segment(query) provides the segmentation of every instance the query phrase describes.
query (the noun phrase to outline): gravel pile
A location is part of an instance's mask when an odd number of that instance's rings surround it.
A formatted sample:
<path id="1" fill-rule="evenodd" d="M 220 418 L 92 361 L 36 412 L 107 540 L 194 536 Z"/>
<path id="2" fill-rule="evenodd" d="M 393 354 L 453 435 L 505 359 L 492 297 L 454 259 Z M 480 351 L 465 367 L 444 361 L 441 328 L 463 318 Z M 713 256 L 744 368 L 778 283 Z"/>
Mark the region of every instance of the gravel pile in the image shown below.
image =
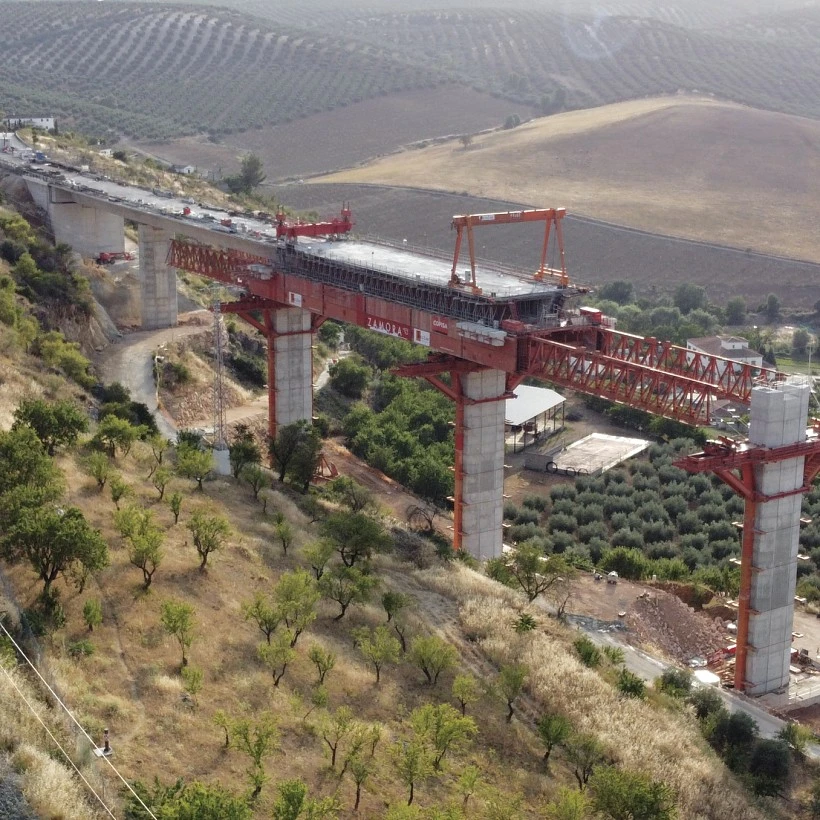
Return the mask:
<path id="1" fill-rule="evenodd" d="M 715 620 L 696 612 L 674 595 L 658 590 L 636 599 L 626 619 L 627 625 L 638 637 L 641 643 L 652 645 L 674 659 L 684 663 L 697 656 L 704 657 L 727 644 L 728 638 L 724 628 Z"/>

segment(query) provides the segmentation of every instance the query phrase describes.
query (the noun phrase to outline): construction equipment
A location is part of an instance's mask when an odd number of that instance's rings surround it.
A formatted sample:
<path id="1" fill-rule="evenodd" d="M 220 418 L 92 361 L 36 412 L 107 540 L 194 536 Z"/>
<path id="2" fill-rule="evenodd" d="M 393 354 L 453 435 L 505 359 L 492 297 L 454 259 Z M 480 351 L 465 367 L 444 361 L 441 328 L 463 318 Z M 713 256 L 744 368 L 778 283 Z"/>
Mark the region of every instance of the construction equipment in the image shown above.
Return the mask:
<path id="1" fill-rule="evenodd" d="M 555 278 L 560 286 L 565 287 L 569 285 L 569 279 L 567 275 L 561 221 L 566 214 L 566 208 L 556 209 L 534 209 L 517 211 L 462 215 L 453 216 L 452 226 L 457 232 L 450 287 L 463 287 L 475 294 L 482 294 L 476 282 L 476 262 L 473 233 L 473 227 L 501 224 L 515 224 L 542 221 L 546 224 L 539 267 L 533 277 L 539 281 L 548 276 Z M 463 235 L 466 230 L 470 261 L 469 280 L 459 278 L 457 270 Z M 561 269 L 550 268 L 546 265 L 551 229 L 554 224 Z"/>
<path id="2" fill-rule="evenodd" d="M 283 211 L 276 214 L 276 237 L 293 242 L 299 237 L 337 236 L 350 232 L 355 224 L 352 218 L 352 213 L 347 202 L 342 207 L 340 216 L 324 222 L 306 222 L 300 219 L 291 222 Z"/>
<path id="3" fill-rule="evenodd" d="M 131 261 L 135 258 L 132 253 L 125 251 L 121 252 L 100 252 L 94 261 L 98 264 L 105 265 L 113 264 L 118 261 Z"/>

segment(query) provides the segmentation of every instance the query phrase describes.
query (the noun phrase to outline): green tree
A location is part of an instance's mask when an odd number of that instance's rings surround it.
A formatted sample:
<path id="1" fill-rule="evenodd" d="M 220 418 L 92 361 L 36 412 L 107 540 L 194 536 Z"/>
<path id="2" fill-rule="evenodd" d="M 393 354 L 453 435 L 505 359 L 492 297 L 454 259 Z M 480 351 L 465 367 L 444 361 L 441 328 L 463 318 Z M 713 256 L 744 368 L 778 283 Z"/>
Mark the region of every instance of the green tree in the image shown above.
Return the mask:
<path id="1" fill-rule="evenodd" d="M 502 666 L 496 683 L 499 694 L 506 703 L 508 708 L 508 712 L 506 718 L 506 722 L 511 723 L 514 712 L 514 703 L 520 694 L 529 671 L 527 665 L 516 663 L 510 663 Z"/>
<path id="2" fill-rule="evenodd" d="M 541 548 L 531 540 L 518 545 L 507 559 L 507 566 L 511 575 L 525 594 L 530 602 L 553 587 L 568 581 L 577 573 L 561 555 L 554 555 L 545 557 Z"/>
<path id="3" fill-rule="evenodd" d="M 625 668 L 621 668 L 618 677 L 616 685 L 619 692 L 624 696 L 639 699 L 645 698 L 646 694 L 646 685 L 642 678 L 636 675 Z"/>
<path id="4" fill-rule="evenodd" d="M 181 674 L 184 690 L 189 694 L 194 705 L 198 705 L 197 697 L 203 686 L 204 676 L 203 670 L 197 667 L 190 666 L 182 667 Z"/>
<path id="5" fill-rule="evenodd" d="M 658 691 L 663 692 L 675 698 L 684 698 L 688 696 L 692 689 L 692 675 L 690 671 L 673 667 L 669 667 L 654 681 L 654 688 Z"/>
<path id="6" fill-rule="evenodd" d="M 357 354 L 340 360 L 329 367 L 328 371 L 331 386 L 341 394 L 350 398 L 360 399 L 372 378 L 373 373 L 370 367 Z"/>
<path id="7" fill-rule="evenodd" d="M 200 569 L 205 570 L 209 555 L 222 547 L 230 534 L 230 527 L 228 522 L 223 516 L 216 514 L 209 514 L 197 509 L 191 517 L 187 526 L 192 535 L 192 540 L 201 560 Z"/>
<path id="8" fill-rule="evenodd" d="M 369 761 L 360 756 L 352 756 L 349 761 L 349 770 L 356 786 L 355 799 L 353 811 L 358 813 L 361 799 L 361 793 L 364 783 L 372 773 L 373 768 L 372 761 Z"/>
<path id="9" fill-rule="evenodd" d="M 481 696 L 481 689 L 476 678 L 468 674 L 460 674 L 455 676 L 452 687 L 452 693 L 454 698 L 459 704 L 462 716 L 465 716 L 467 707 L 478 701 Z"/>
<path id="10" fill-rule="evenodd" d="M 258 655 L 263 664 L 271 671 L 274 686 L 278 687 L 280 681 L 284 675 L 288 666 L 296 656 L 293 646 L 293 638 L 289 630 L 285 630 L 280 633 L 276 633 L 270 641 L 259 645 L 258 650 Z"/>
<path id="11" fill-rule="evenodd" d="M 263 164 L 261 159 L 254 153 L 249 153 L 242 157 L 239 178 L 241 184 L 240 191 L 247 194 L 251 192 L 265 181 L 266 176 L 263 170 Z"/>
<path id="12" fill-rule="evenodd" d="M 339 476 L 328 483 L 324 491 L 327 497 L 344 505 L 353 513 L 363 512 L 375 508 L 375 500 L 372 492 L 354 479 L 348 476 Z"/>
<path id="13" fill-rule="evenodd" d="M 234 478 L 238 479 L 245 468 L 254 465 L 258 465 L 261 461 L 262 454 L 252 435 L 249 431 L 240 431 L 239 435 L 229 446 L 229 460 L 232 472 Z"/>
<path id="14" fill-rule="evenodd" d="M 178 492 L 174 492 L 169 499 L 169 505 L 174 516 L 174 524 L 178 523 L 183 498 L 182 494 Z"/>
<path id="15" fill-rule="evenodd" d="M 273 717 L 268 714 L 262 714 L 258 722 L 254 724 L 248 719 L 239 719 L 233 722 L 231 733 L 231 739 L 234 747 L 248 755 L 251 761 L 251 766 L 248 772 L 248 778 L 253 788 L 251 797 L 255 799 L 261 791 L 268 778 L 264 771 L 264 760 L 280 748 L 280 735 L 278 727 Z"/>
<path id="16" fill-rule="evenodd" d="M 37 573 L 44 585 L 43 596 L 49 598 L 52 583 L 60 574 L 75 579 L 84 578 L 87 573 L 100 571 L 108 565 L 108 547 L 100 533 L 89 525 L 81 511 L 77 507 L 57 508 L 48 506 L 22 514 L 7 530 L 3 546 L 3 557 L 12 562 L 27 561 Z"/>
<path id="17" fill-rule="evenodd" d="M 194 610 L 192 605 L 179 601 L 167 600 L 162 603 L 161 612 L 161 624 L 165 631 L 176 639 L 180 647 L 181 653 L 181 666 L 185 667 L 189 663 L 185 651 L 191 647 L 195 635 Z"/>
<path id="18" fill-rule="evenodd" d="M 83 619 L 88 627 L 89 631 L 93 631 L 94 627 L 101 625 L 103 618 L 101 600 L 94 598 L 89 598 L 85 603 L 83 609 Z"/>
<path id="19" fill-rule="evenodd" d="M 318 583 L 321 594 L 325 597 L 338 603 L 341 609 L 339 614 L 333 620 L 341 620 L 352 603 L 366 603 L 369 599 L 371 593 L 378 584 L 378 579 L 356 567 L 334 566 L 330 571 L 323 574 Z"/>
<path id="20" fill-rule="evenodd" d="M 814 346 L 812 336 L 805 328 L 797 328 L 793 331 L 791 344 L 793 355 L 798 356 L 805 356 L 810 345 Z"/>
<path id="21" fill-rule="evenodd" d="M 157 466 L 152 475 L 152 483 L 159 495 L 159 500 L 163 501 L 165 491 L 173 476 L 171 470 L 163 466 Z"/>
<path id="22" fill-rule="evenodd" d="M 779 739 L 759 739 L 755 743 L 749 759 L 748 769 L 754 792 L 758 795 L 776 796 L 784 793 L 791 771 L 791 757 L 789 747 Z"/>
<path id="23" fill-rule="evenodd" d="M 632 283 L 622 280 L 617 280 L 603 285 L 598 291 L 598 295 L 601 300 L 613 301 L 620 305 L 624 305 L 633 301 L 634 297 L 634 288 Z"/>
<path id="24" fill-rule="evenodd" d="M 766 317 L 770 322 L 774 322 L 779 317 L 781 308 L 781 302 L 778 296 L 772 293 L 769 293 L 763 311 Z"/>
<path id="25" fill-rule="evenodd" d="M 294 571 L 283 573 L 275 587 L 273 595 L 276 608 L 278 614 L 290 632 L 292 641 L 291 647 L 295 646 L 300 635 L 317 617 L 316 605 L 321 596 L 316 582 L 308 572 L 300 568 Z"/>
<path id="26" fill-rule="evenodd" d="M 275 533 L 282 545 L 283 555 L 287 556 L 287 552 L 293 541 L 295 536 L 294 530 L 291 524 L 283 518 L 276 522 L 274 529 Z"/>
<path id="27" fill-rule="evenodd" d="M 242 610 L 245 620 L 253 620 L 265 636 L 268 644 L 271 644 L 271 637 L 278 627 L 282 620 L 282 616 L 280 610 L 275 606 L 268 602 L 261 593 L 256 593 L 253 602 L 242 604 Z"/>
<path id="28" fill-rule="evenodd" d="M 458 711 L 448 704 L 426 704 L 413 710 L 410 716 L 410 722 L 417 738 L 430 745 L 433 768 L 437 771 L 441 769 L 444 757 L 449 753 L 456 753 L 465 750 L 479 731 L 473 718 L 460 715 Z"/>
<path id="29" fill-rule="evenodd" d="M 335 547 L 333 543 L 325 538 L 306 546 L 303 551 L 303 556 L 310 566 L 317 581 L 321 579 L 325 571 L 327 564 L 335 551 Z"/>
<path id="30" fill-rule="evenodd" d="M 363 513 L 339 512 L 331 515 L 322 522 L 320 529 L 322 536 L 334 545 L 346 567 L 352 567 L 358 562 L 370 559 L 373 553 L 382 553 L 388 551 L 391 545 L 391 540 L 380 522 Z"/>
<path id="31" fill-rule="evenodd" d="M 572 768 L 581 792 L 585 789 L 595 769 L 603 763 L 606 759 L 604 748 L 594 735 L 582 733 L 575 733 L 564 741 L 564 754 L 567 761 Z"/>
<path id="32" fill-rule="evenodd" d="M 303 420 L 279 427 L 276 436 L 269 441 L 270 453 L 273 463 L 279 472 L 279 480 L 284 481 L 286 476 L 294 483 L 306 489 L 315 471 L 321 447 L 321 440 L 310 422 Z"/>
<path id="33" fill-rule="evenodd" d="M 128 421 L 113 415 L 105 415 L 98 425 L 97 431 L 92 441 L 107 453 L 113 460 L 116 456 L 117 447 L 121 450 L 123 455 L 128 455 L 134 443 L 144 431 L 143 427 L 133 425 Z"/>
<path id="34" fill-rule="evenodd" d="M 77 441 L 80 434 L 88 431 L 88 419 L 81 409 L 71 401 L 63 400 L 52 402 L 47 402 L 41 399 L 28 399 L 22 401 L 14 414 L 14 423 L 12 429 L 24 425 L 30 427 L 37 435 L 49 455 L 53 456 L 58 446 L 73 446 Z"/>
<path id="35" fill-rule="evenodd" d="M 318 681 L 318 685 L 323 686 L 326 675 L 334 668 L 336 661 L 336 656 L 332 651 L 324 649 L 320 644 L 313 644 L 308 652 L 308 656 L 311 661 L 317 667 Z"/>
<path id="36" fill-rule="evenodd" d="M 407 805 L 413 805 L 416 784 L 431 775 L 433 770 L 431 755 L 425 743 L 418 739 L 414 739 L 408 742 L 400 741 L 394 744 L 392 748 L 392 761 L 399 778 L 408 789 L 408 798 Z"/>
<path id="37" fill-rule="evenodd" d="M 545 766 L 548 765 L 552 750 L 557 746 L 561 746 L 571 734 L 572 726 L 570 722 L 565 716 L 553 713 L 546 713 L 540 717 L 536 724 L 536 728 L 538 736 L 545 749 L 545 753 L 543 758 Z"/>
<path id="38" fill-rule="evenodd" d="M 726 309 L 726 320 L 729 325 L 741 325 L 745 321 L 747 308 L 746 303 L 742 296 L 737 296 L 732 298 L 727 302 Z"/>
<path id="39" fill-rule="evenodd" d="M 372 630 L 367 627 L 361 627 L 353 630 L 352 634 L 355 642 L 364 657 L 374 668 L 377 685 L 380 681 L 380 671 L 385 664 L 398 663 L 401 652 L 401 647 L 399 642 L 390 632 L 388 627 L 383 624 Z"/>
<path id="40" fill-rule="evenodd" d="M 111 470 L 111 466 L 109 458 L 105 453 L 99 452 L 92 452 L 86 460 L 86 466 L 90 474 L 96 480 L 98 491 L 102 492 L 108 480 Z"/>
<path id="41" fill-rule="evenodd" d="M 796 756 L 801 757 L 805 755 L 808 745 L 814 741 L 814 734 L 811 729 L 796 722 L 787 722 L 778 733 L 776 738 L 786 744 Z"/>
<path id="42" fill-rule="evenodd" d="M 110 476 L 109 483 L 109 489 L 112 500 L 115 504 L 116 509 L 119 509 L 119 502 L 125 497 L 131 493 L 131 488 L 124 480 L 120 474 L 115 473 Z"/>
<path id="43" fill-rule="evenodd" d="M 237 797 L 218 785 L 212 785 L 195 782 L 186 785 L 181 779 L 171 786 L 164 786 L 155 778 L 153 789 L 147 787 L 139 781 L 132 783 L 134 793 L 126 792 L 124 810 L 124 820 L 150 820 L 151 815 L 143 808 L 143 804 L 150 808 L 157 820 L 252 820 L 252 811 L 244 797 Z"/>
<path id="44" fill-rule="evenodd" d="M 246 465 L 242 470 L 241 477 L 252 489 L 254 500 L 258 500 L 260 491 L 270 486 L 268 474 L 259 464 L 252 463 Z"/>
<path id="45" fill-rule="evenodd" d="M 592 793 L 592 806 L 606 820 L 672 820 L 677 816 L 674 790 L 664 784 L 653 780 L 649 775 L 642 772 L 633 772 L 609 766 L 596 769 L 588 784 Z"/>
<path id="46" fill-rule="evenodd" d="M 213 454 L 207 450 L 203 450 L 187 445 L 180 445 L 177 449 L 177 473 L 182 477 L 196 481 L 198 491 L 203 492 L 203 482 L 213 468 Z"/>
<path id="47" fill-rule="evenodd" d="M 149 589 L 152 582 L 153 576 L 159 567 L 164 556 L 162 545 L 164 534 L 160 528 L 151 523 L 133 533 L 129 539 L 130 543 L 129 550 L 129 561 L 143 572 L 143 585 L 145 590 Z"/>
<path id="48" fill-rule="evenodd" d="M 428 636 L 419 636 L 413 640 L 409 653 L 409 660 L 420 668 L 430 685 L 435 686 L 441 674 L 455 667 L 458 661 L 458 652 L 450 643 L 435 635 Z"/>
<path id="49" fill-rule="evenodd" d="M 346 706 L 340 706 L 332 715 L 328 715 L 322 722 L 319 731 L 330 752 L 330 765 L 334 770 L 341 743 L 351 736 L 358 729 L 358 724 L 354 719 L 352 710 Z"/>
<path id="50" fill-rule="evenodd" d="M 682 283 L 677 288 L 674 295 L 674 303 L 681 313 L 685 315 L 696 309 L 703 308 L 706 306 L 706 292 L 704 288 L 690 283 Z"/>

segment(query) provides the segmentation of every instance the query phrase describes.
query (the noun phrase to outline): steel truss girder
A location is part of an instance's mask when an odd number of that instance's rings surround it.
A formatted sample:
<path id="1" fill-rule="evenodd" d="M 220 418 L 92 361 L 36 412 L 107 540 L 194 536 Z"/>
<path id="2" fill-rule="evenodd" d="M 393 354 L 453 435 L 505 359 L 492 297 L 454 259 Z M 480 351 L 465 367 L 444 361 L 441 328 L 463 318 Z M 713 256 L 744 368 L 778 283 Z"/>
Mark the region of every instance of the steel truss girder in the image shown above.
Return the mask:
<path id="1" fill-rule="evenodd" d="M 241 275 L 254 265 L 259 265 L 269 268 L 270 262 L 267 258 L 231 249 L 220 249 L 174 238 L 171 242 L 166 262 L 169 266 L 199 274 L 227 284 L 238 284 Z"/>
<path id="2" fill-rule="evenodd" d="M 602 327 L 597 333 L 598 347 L 604 354 L 620 360 L 661 370 L 667 373 L 686 377 L 710 386 L 718 397 L 730 399 L 745 403 L 750 401 L 752 387 L 762 384 L 774 384 L 786 377 L 773 369 L 759 368 L 723 357 L 698 352 L 650 337 L 646 338 Z"/>

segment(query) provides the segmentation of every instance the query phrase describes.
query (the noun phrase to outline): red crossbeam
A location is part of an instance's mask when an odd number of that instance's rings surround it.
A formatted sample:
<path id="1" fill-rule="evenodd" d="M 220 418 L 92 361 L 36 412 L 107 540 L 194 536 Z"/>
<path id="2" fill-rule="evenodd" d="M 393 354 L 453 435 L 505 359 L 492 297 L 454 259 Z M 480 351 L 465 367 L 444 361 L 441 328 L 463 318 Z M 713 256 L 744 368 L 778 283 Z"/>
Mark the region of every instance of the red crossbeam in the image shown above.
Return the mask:
<path id="1" fill-rule="evenodd" d="M 252 266 L 257 265 L 269 268 L 270 259 L 230 249 L 219 249 L 174 238 L 171 242 L 166 264 L 175 268 L 199 274 L 226 283 L 235 284 L 242 275 L 252 270 Z"/>

